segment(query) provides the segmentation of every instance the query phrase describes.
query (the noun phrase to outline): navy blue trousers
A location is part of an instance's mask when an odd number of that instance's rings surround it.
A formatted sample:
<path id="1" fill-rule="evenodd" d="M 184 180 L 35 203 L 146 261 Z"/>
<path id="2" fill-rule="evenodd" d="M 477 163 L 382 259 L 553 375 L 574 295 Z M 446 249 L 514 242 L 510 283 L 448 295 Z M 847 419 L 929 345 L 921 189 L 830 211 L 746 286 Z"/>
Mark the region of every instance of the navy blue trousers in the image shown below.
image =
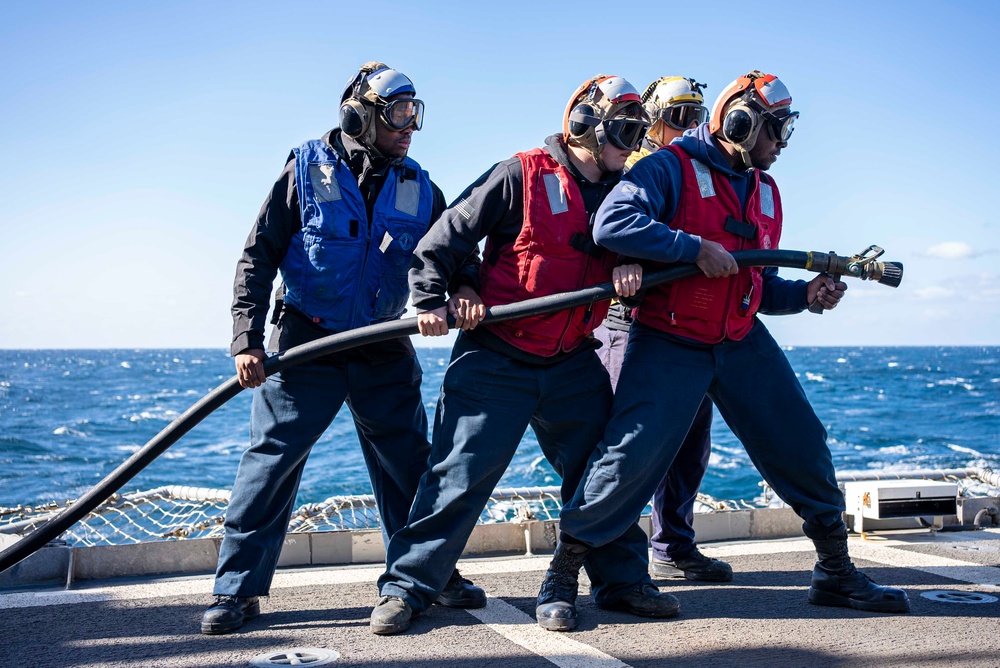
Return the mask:
<path id="1" fill-rule="evenodd" d="M 589 466 L 585 482 L 561 514 L 561 531 L 577 541 L 593 546 L 605 545 L 626 531 L 630 522 L 644 507 L 670 467 L 707 392 L 765 480 L 804 521 L 805 534 L 811 538 L 824 538 L 843 524 L 844 499 L 837 485 L 824 429 L 782 351 L 760 321 L 741 342 L 729 341 L 710 346 L 689 346 L 640 323 L 633 324 L 610 422 Z"/>
<path id="2" fill-rule="evenodd" d="M 216 595 L 259 596 L 268 594 L 307 457 L 345 402 L 351 411 L 380 514 L 384 541 L 405 524 L 421 476 L 425 472 L 430 448 L 427 439 L 427 420 L 420 393 L 421 369 L 415 357 L 409 357 L 376 365 L 363 361 L 347 361 L 340 365 L 308 363 L 277 373 L 254 391 L 251 414 L 251 445 L 242 455 L 227 512 L 214 589 Z"/>
<path id="3" fill-rule="evenodd" d="M 468 336 L 459 335 L 444 379 L 436 412 L 429 469 L 421 481 L 407 525 L 392 536 L 387 548 L 387 570 L 379 579 L 381 595 L 404 598 L 417 612 L 430 607 L 448 580 L 486 503 L 511 461 L 528 426 L 532 427 L 544 455 L 562 479 L 562 498 L 567 501 L 580 485 L 589 459 L 603 432 L 611 407 L 612 394 L 607 373 L 593 352 L 587 350 L 548 367 L 526 364 L 480 346 Z M 586 565 L 597 605 L 607 605 L 637 586 L 651 582 L 647 573 L 647 538 L 637 524 L 638 511 L 604 547 L 591 553 Z M 625 564 L 632 564 L 627 580 L 622 575 Z"/>
<path id="4" fill-rule="evenodd" d="M 699 408 L 672 465 L 657 487 L 652 498 L 652 534 L 650 540 L 654 556 L 661 560 L 671 560 L 688 555 L 695 548 L 694 507 L 701 483 L 706 473 L 711 452 L 712 401 L 706 397 Z M 598 351 L 599 358 L 609 373 L 613 389 L 616 391 L 629 337 L 628 332 L 601 326 L 593 334 L 604 345 Z"/>

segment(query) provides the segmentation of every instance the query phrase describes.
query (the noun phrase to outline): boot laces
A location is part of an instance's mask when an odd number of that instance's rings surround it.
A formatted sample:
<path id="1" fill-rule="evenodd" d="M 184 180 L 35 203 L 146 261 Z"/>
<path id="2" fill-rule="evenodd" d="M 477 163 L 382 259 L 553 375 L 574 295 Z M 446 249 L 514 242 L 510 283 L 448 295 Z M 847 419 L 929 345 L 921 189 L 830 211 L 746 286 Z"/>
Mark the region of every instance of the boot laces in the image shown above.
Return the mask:
<path id="1" fill-rule="evenodd" d="M 549 570 L 542 586 L 542 593 L 559 600 L 570 601 L 574 600 L 577 594 L 578 585 L 578 581 L 576 577 L 563 573 L 555 573 Z"/>
<path id="2" fill-rule="evenodd" d="M 449 579 L 447 586 L 456 585 L 473 585 L 472 581 L 467 579 L 462 576 L 458 569 L 455 569 Z"/>
<path id="3" fill-rule="evenodd" d="M 212 607 L 221 606 L 240 606 L 240 597 L 232 595 L 215 595 Z"/>

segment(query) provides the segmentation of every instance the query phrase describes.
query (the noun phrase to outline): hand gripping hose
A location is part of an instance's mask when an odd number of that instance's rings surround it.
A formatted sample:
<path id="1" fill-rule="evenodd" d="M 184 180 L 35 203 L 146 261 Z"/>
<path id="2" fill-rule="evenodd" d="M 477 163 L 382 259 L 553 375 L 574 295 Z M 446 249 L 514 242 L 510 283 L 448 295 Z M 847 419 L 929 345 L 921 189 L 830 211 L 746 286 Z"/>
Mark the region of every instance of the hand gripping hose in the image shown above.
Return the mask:
<path id="1" fill-rule="evenodd" d="M 8 569 L 32 554 L 77 522 L 115 493 L 196 425 L 242 390 L 235 375 L 217 387 L 193 405 L 84 495 L 19 541 L 0 552 L 0 572 Z M 828 253 L 781 250 L 759 250 L 755 251 L 737 251 L 732 254 L 739 266 L 774 266 L 845 275 L 898 287 L 902 277 L 902 264 L 892 262 L 858 261 L 859 256 L 843 257 Z M 415 316 L 404 319 L 372 325 L 328 336 L 290 349 L 266 360 L 264 367 L 268 376 L 296 365 L 336 352 L 362 345 L 419 333 Z M 483 322 L 501 322 L 584 305 L 613 298 L 615 294 L 613 285 L 609 282 L 575 291 L 557 294 L 489 308 Z M 643 276 L 643 289 L 700 274 L 700 270 L 693 264 L 682 264 Z"/>

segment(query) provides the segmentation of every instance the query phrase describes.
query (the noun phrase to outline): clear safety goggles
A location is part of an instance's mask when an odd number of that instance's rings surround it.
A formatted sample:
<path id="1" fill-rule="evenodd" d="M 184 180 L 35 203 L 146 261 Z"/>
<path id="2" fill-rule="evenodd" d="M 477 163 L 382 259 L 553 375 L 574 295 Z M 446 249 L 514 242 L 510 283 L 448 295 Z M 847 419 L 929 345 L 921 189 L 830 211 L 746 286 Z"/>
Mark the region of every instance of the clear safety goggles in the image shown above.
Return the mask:
<path id="1" fill-rule="evenodd" d="M 606 138 L 615 146 L 624 150 L 636 150 L 646 135 L 650 124 L 644 120 L 622 117 L 607 120 L 603 122 Z"/>
<path id="2" fill-rule="evenodd" d="M 761 116 L 764 121 L 773 140 L 781 142 L 787 142 L 793 133 L 795 121 L 799 116 L 799 112 L 792 112 L 779 116 L 766 111 L 761 111 Z"/>
<path id="3" fill-rule="evenodd" d="M 394 130 L 403 130 L 413 125 L 415 131 L 422 128 L 424 104 L 421 100 L 414 98 L 400 98 L 381 106 L 381 115 L 386 124 Z"/>
<path id="4" fill-rule="evenodd" d="M 662 121 L 672 128 L 682 131 L 701 124 L 708 119 L 708 108 L 698 103 L 678 103 L 665 108 L 657 109 L 655 120 Z"/>

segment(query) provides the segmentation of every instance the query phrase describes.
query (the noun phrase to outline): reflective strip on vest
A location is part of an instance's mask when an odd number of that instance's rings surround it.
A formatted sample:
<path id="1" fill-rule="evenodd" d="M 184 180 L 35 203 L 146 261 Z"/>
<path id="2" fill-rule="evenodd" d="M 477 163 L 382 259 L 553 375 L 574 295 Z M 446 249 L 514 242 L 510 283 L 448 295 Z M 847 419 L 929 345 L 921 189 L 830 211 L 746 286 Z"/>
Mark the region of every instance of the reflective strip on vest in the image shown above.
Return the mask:
<path id="1" fill-rule="evenodd" d="M 569 211 L 569 204 L 562 183 L 557 174 L 552 173 L 548 173 L 543 175 L 544 184 L 548 198 L 552 214 L 560 214 Z"/>
<path id="2" fill-rule="evenodd" d="M 768 183 L 761 182 L 759 186 L 761 214 L 773 219 L 775 211 L 773 193 L 772 187 Z"/>
<path id="3" fill-rule="evenodd" d="M 406 179 L 396 185 L 396 190 L 395 209 L 412 216 L 417 216 L 419 207 L 420 183 L 417 179 Z"/>
<path id="4" fill-rule="evenodd" d="M 310 176 L 317 199 L 323 202 L 330 202 L 340 200 L 341 196 L 340 188 L 335 174 L 336 168 L 336 164 L 309 164 Z"/>
<path id="5" fill-rule="evenodd" d="M 692 163 L 698 184 L 699 190 L 702 198 L 714 197 L 716 195 L 713 183 L 710 169 L 704 164 L 698 160 L 692 159 Z M 772 218 L 773 216 L 773 202 L 772 204 Z"/>

